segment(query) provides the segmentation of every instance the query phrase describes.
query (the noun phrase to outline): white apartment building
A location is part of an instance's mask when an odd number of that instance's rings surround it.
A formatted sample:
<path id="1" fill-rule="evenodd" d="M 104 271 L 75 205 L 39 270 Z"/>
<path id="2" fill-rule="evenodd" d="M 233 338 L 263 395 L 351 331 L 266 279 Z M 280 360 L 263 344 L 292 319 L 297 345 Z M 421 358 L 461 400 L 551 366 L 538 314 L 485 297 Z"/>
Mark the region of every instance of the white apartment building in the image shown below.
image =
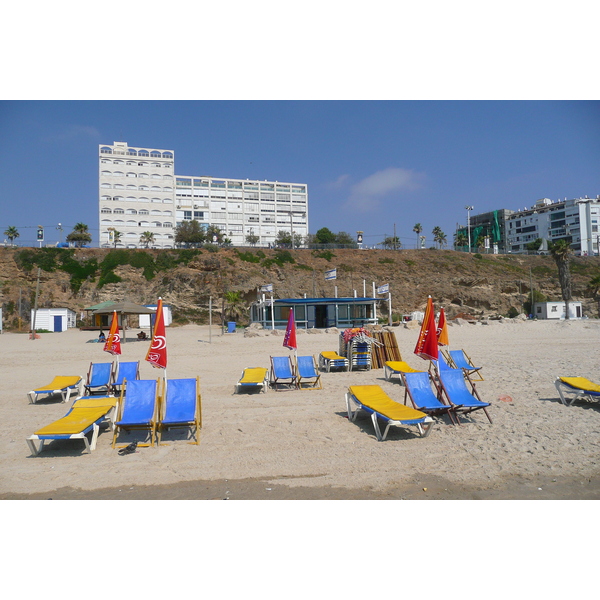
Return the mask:
<path id="1" fill-rule="evenodd" d="M 259 246 L 273 245 L 280 230 L 304 236 L 308 235 L 308 193 L 306 184 L 265 181 L 217 178 L 205 176 L 174 176 L 174 151 L 131 147 L 125 142 L 116 142 L 112 145 L 99 145 L 99 201 L 100 247 L 114 246 L 111 236 L 111 230 L 118 230 L 122 235 L 116 247 L 136 248 L 141 246 L 140 237 L 147 230 L 154 234 L 153 248 L 174 248 L 175 227 L 184 220 L 195 220 L 205 227 L 212 225 L 219 227 L 234 245 L 245 245 L 247 235 L 257 235 Z"/>
<path id="2" fill-rule="evenodd" d="M 527 252 L 526 244 L 540 238 L 548 243 L 563 238 L 570 239 L 571 247 L 576 254 L 595 256 L 599 253 L 599 240 L 600 234 L 598 228 L 600 217 L 600 196 L 590 200 L 587 196 L 583 198 L 555 201 L 545 198 L 537 201 L 533 207 L 515 212 L 508 217 L 506 221 L 507 249 L 512 252 Z"/>

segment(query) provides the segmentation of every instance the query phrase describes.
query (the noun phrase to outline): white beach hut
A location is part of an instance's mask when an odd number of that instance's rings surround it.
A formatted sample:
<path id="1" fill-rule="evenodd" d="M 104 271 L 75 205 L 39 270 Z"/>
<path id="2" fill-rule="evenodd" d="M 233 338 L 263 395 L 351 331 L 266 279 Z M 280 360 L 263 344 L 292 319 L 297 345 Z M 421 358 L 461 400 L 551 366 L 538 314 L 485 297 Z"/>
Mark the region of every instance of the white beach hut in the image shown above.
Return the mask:
<path id="1" fill-rule="evenodd" d="M 31 311 L 31 328 L 38 330 L 43 329 L 54 332 L 63 332 L 72 327 L 76 327 L 76 313 L 70 309 L 64 308 L 37 308 L 37 315 L 33 309 Z"/>

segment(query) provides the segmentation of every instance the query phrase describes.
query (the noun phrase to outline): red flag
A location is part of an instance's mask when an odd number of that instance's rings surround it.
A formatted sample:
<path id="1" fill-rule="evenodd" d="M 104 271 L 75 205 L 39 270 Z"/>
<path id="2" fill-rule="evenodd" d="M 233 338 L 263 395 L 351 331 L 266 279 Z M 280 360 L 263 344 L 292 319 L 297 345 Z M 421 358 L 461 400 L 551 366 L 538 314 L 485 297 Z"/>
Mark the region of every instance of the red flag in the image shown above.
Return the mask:
<path id="1" fill-rule="evenodd" d="M 448 346 L 449 344 L 448 332 L 444 309 L 441 308 L 439 317 L 438 321 L 437 332 L 437 337 L 438 345 Z"/>
<path id="2" fill-rule="evenodd" d="M 294 314 L 293 308 L 290 308 L 289 318 L 283 343 L 283 346 L 291 350 L 297 350 L 296 334 L 296 330 Z"/>
<path id="3" fill-rule="evenodd" d="M 121 355 L 121 349 L 120 334 L 118 324 L 118 319 L 116 311 L 113 311 L 113 316 L 109 333 L 108 337 L 104 346 L 103 350 L 112 354 L 113 355 Z"/>
<path id="4" fill-rule="evenodd" d="M 414 353 L 425 359 L 438 360 L 438 350 L 437 333 L 435 321 L 435 317 L 433 303 L 431 297 L 429 297 L 417 344 L 415 348 Z"/>
<path id="5" fill-rule="evenodd" d="M 155 367 L 166 369 L 167 365 L 167 358 L 166 339 L 164 317 L 162 299 L 159 298 L 151 344 L 147 354 L 145 360 L 149 362 Z"/>

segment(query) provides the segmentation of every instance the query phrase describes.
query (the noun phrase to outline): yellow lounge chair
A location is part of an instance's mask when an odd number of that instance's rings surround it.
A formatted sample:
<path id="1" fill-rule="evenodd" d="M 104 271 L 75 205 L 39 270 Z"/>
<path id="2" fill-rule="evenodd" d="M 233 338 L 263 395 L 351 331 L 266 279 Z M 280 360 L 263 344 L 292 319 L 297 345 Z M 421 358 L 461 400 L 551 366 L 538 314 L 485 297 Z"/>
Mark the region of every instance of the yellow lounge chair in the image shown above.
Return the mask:
<path id="1" fill-rule="evenodd" d="M 319 368 L 323 371 L 330 372 L 332 368 L 338 369 L 342 369 L 347 371 L 349 367 L 349 363 L 348 359 L 340 355 L 334 351 L 322 351 L 319 356 Z"/>
<path id="2" fill-rule="evenodd" d="M 429 435 L 434 420 L 422 412 L 396 402 L 389 397 L 379 385 L 363 385 L 361 386 L 350 386 L 346 396 L 346 403 L 349 421 L 354 422 L 358 413 L 362 410 L 370 415 L 373 423 L 378 441 L 384 441 L 391 426 L 416 426 L 423 437 Z M 382 436 L 378 422 L 378 417 L 388 423 Z M 352 403 L 357 407 L 353 412 Z"/>
<path id="3" fill-rule="evenodd" d="M 33 455 L 37 456 L 42 450 L 46 440 L 80 439 L 84 441 L 86 451 L 90 453 L 95 449 L 100 426 L 104 421 L 109 420 L 109 416 L 115 408 L 117 399 L 113 397 L 92 398 L 83 398 L 75 402 L 67 414 L 60 419 L 38 430 L 26 440 Z M 88 441 L 87 434 L 92 431 L 91 441 Z M 39 447 L 36 447 L 36 442 L 39 442 Z"/>
<path id="4" fill-rule="evenodd" d="M 588 379 L 583 377 L 558 377 L 555 381 L 555 386 L 559 394 L 561 400 L 565 406 L 571 406 L 575 400 L 581 398 L 596 399 L 600 398 L 600 385 L 594 383 Z M 572 396 L 570 399 L 567 394 Z"/>
<path id="5" fill-rule="evenodd" d="M 266 392 L 268 381 L 268 369 L 260 367 L 244 369 L 241 377 L 235 387 L 235 392 L 238 393 L 243 390 L 249 391 L 258 389 L 260 391 Z"/>
<path id="6" fill-rule="evenodd" d="M 28 392 L 29 402 L 34 404 L 37 400 L 39 395 L 51 396 L 60 393 L 62 398 L 63 403 L 68 401 L 72 392 L 75 391 L 77 396 L 81 396 L 83 389 L 83 378 L 79 376 L 56 376 L 50 384 L 33 390 Z"/>
<path id="7" fill-rule="evenodd" d="M 402 374 L 411 373 L 416 373 L 425 372 L 418 370 L 414 369 L 404 361 L 386 361 L 384 364 L 384 376 L 386 380 L 391 381 L 393 376 L 397 376 L 402 383 Z"/>

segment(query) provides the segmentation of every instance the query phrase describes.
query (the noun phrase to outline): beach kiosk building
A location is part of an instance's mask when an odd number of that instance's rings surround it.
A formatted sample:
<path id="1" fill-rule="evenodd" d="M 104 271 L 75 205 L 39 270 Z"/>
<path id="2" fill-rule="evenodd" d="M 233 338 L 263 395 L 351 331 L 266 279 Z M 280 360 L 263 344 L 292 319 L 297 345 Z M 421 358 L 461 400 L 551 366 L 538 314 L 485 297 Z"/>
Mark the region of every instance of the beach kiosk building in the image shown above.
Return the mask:
<path id="1" fill-rule="evenodd" d="M 332 327 L 345 328 L 360 327 L 378 323 L 376 307 L 378 299 L 369 297 L 272 299 L 264 297 L 250 306 L 250 322 L 259 323 L 266 329 L 286 329 L 290 310 L 294 308 L 294 315 L 297 328 L 327 328 Z"/>
<path id="2" fill-rule="evenodd" d="M 76 327 L 76 313 L 70 309 L 64 308 L 38 308 L 37 311 L 31 310 L 31 327 L 37 330 L 43 329 L 48 331 L 57 332 L 64 332 L 70 327 Z"/>
<path id="3" fill-rule="evenodd" d="M 566 313 L 566 306 L 564 301 L 560 301 L 556 302 L 544 302 L 534 303 L 535 311 L 534 316 L 539 319 L 548 319 L 555 320 L 565 319 Z M 582 310 L 582 303 L 579 301 L 569 301 L 569 319 L 581 319 L 583 315 Z"/>

